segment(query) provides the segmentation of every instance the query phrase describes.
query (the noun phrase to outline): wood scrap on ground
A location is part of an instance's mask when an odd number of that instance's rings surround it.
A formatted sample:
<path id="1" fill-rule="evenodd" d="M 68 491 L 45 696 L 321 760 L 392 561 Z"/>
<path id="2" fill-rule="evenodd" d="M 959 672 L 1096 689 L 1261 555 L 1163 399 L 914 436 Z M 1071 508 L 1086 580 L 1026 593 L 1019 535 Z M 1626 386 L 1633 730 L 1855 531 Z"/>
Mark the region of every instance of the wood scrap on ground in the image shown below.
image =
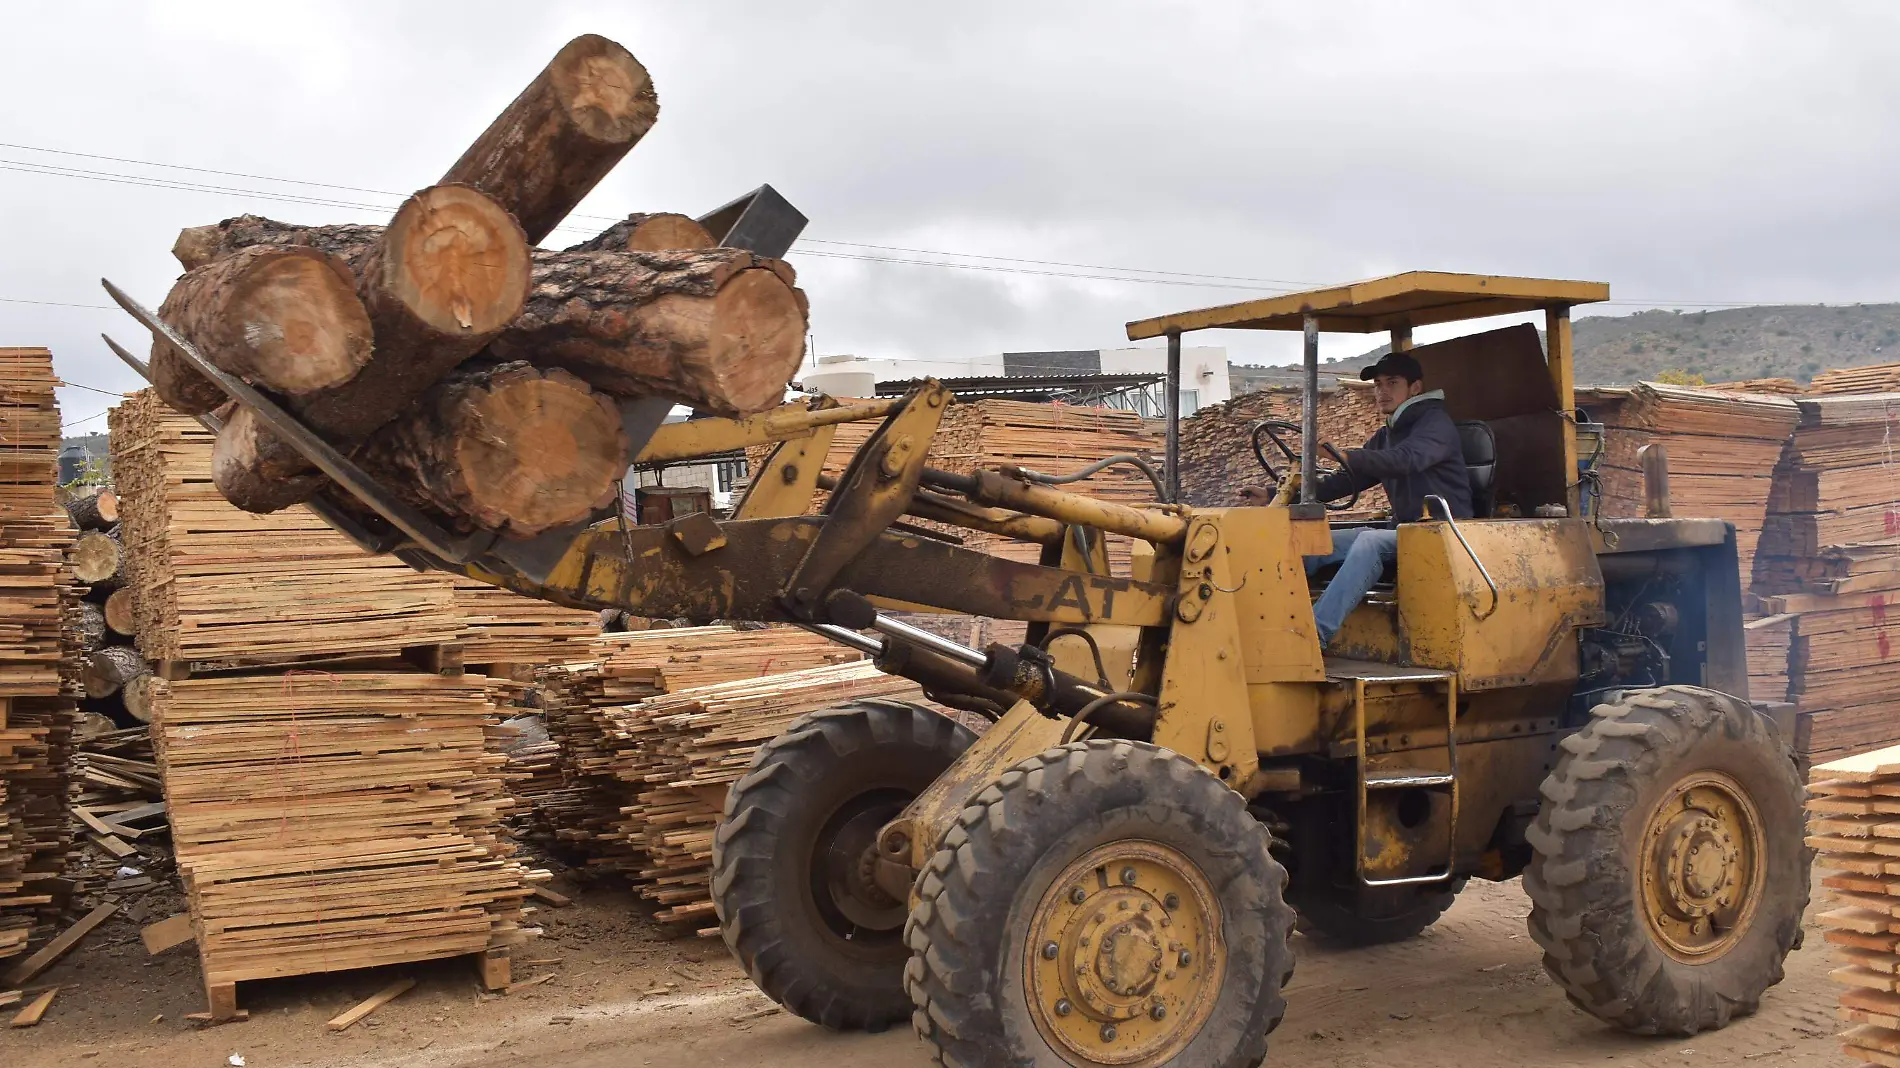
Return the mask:
<path id="1" fill-rule="evenodd" d="M 346 1030 L 416 986 L 416 980 L 412 978 L 403 978 L 389 985 L 350 1009 L 329 1020 L 326 1026 L 329 1031 L 338 1032 Z"/>

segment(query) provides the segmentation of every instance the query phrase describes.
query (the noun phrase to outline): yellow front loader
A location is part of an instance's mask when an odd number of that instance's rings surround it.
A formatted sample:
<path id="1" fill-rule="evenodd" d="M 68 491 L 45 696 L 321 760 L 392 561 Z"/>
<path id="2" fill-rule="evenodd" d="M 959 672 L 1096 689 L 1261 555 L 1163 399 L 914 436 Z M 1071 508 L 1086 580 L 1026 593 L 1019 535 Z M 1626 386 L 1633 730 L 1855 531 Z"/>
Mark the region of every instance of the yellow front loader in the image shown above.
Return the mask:
<path id="1" fill-rule="evenodd" d="M 1322 651 L 1304 559 L 1329 551 L 1335 527 L 1318 501 L 1283 499 L 1268 507 L 1200 508 L 1171 501 L 1166 478 L 1149 506 L 1110 503 L 1055 488 L 1060 474 L 1008 469 L 959 475 L 929 468 L 925 453 L 953 396 L 930 381 L 895 399 L 839 404 L 823 398 L 749 418 L 660 425 L 666 405 L 630 403 L 623 414 L 641 460 L 658 462 L 778 442 L 731 519 L 694 514 L 657 527 L 607 521 L 525 542 L 449 535 L 369 479 L 266 398 L 214 368 L 135 303 L 114 295 L 351 494 L 314 507 L 366 547 L 566 605 L 654 616 L 795 623 L 862 650 L 942 703 L 991 720 L 980 735 L 927 707 L 873 700 L 810 715 L 763 749 L 729 795 L 714 852 L 714 894 L 726 942 L 763 990 L 795 1013 L 832 1028 L 881 1029 L 908 1016 L 943 1065 L 1259 1065 L 1283 1012 L 1294 927 L 1349 945 L 1408 939 L 1437 919 L 1467 880 L 1523 877 L 1547 971 L 1581 1009 L 1637 1033 L 1693 1034 L 1754 1010 L 1797 938 L 1808 889 L 1800 780 L 1772 719 L 1749 704 L 1733 528 L 1712 519 L 1608 519 L 1592 511 L 1594 441 L 1570 401 L 1569 308 L 1608 297 L 1602 284 L 1415 273 L 1129 324 L 1131 340 L 1209 329 L 1289 329 L 1306 333 L 1307 405 L 1298 436 L 1261 428 L 1312 486 L 1322 452 L 1315 413 L 1318 331 L 1383 332 L 1407 349 L 1415 326 L 1541 310 L 1548 344 L 1522 326 L 1413 350 L 1464 430 L 1478 517 L 1400 516 L 1398 566 Z M 905 623 L 891 612 L 957 612 L 1029 623 L 1026 643 L 971 649 Z M 878 423 L 839 478 L 819 471 L 837 425 Z M 1038 565 L 964 547 L 956 529 L 1039 545 Z M 1106 537 L 1134 539 L 1133 571 L 1111 574 Z M 816 491 L 829 491 L 822 515 L 804 515 Z"/>

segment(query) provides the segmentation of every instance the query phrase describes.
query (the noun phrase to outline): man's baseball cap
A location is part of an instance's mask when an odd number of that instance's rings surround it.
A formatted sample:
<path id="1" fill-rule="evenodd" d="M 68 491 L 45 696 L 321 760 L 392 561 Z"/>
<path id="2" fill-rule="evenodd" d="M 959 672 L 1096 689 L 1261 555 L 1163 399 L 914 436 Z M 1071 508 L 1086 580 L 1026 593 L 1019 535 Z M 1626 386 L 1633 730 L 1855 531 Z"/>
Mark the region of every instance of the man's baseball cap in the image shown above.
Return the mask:
<path id="1" fill-rule="evenodd" d="M 1362 380 L 1370 381 L 1380 376 L 1399 376 L 1412 383 L 1419 382 L 1423 378 L 1422 368 L 1416 359 L 1407 353 L 1399 352 L 1389 352 L 1375 364 L 1364 368 L 1360 375 Z"/>

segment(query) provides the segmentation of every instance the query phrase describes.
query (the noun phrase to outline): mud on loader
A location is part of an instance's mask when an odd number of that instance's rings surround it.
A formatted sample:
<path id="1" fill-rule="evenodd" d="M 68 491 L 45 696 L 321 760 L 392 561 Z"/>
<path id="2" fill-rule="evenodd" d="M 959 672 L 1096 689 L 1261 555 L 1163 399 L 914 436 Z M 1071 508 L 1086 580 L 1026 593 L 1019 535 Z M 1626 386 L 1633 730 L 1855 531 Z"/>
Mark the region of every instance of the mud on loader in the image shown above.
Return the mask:
<path id="1" fill-rule="evenodd" d="M 1701 519 L 1612 519 L 1590 513 L 1594 441 L 1571 404 L 1569 308 L 1608 297 L 1602 284 L 1415 273 L 1131 323 L 1130 339 L 1166 337 L 1177 365 L 1181 334 L 1210 328 L 1303 330 L 1307 400 L 1298 438 L 1271 424 L 1255 433 L 1263 466 L 1297 466 L 1309 488 L 1326 443 L 1317 438 L 1317 331 L 1380 332 L 1407 349 L 1415 326 L 1543 310 L 1549 345 L 1521 326 L 1412 350 L 1462 426 L 1479 517 L 1404 517 L 1395 578 L 1357 609 L 1328 651 L 1318 644 L 1303 557 L 1328 551 L 1335 526 L 1311 497 L 1244 509 L 1110 503 L 1056 488 L 1076 477 L 1009 468 L 957 475 L 927 467 L 926 450 L 953 396 L 933 381 L 888 400 L 794 404 L 751 418 L 660 425 L 668 405 L 631 401 L 622 411 L 640 461 L 658 462 L 778 442 L 732 519 L 695 514 L 653 527 L 613 519 L 524 542 L 451 535 L 389 494 L 268 399 L 217 369 L 122 293 L 120 301 L 350 493 L 313 507 L 365 547 L 565 605 L 654 616 L 790 622 L 833 636 L 947 704 L 993 721 L 981 734 L 923 706 L 870 700 L 808 716 L 763 749 L 729 795 L 714 850 L 714 893 L 725 941 L 764 991 L 795 1013 L 831 1028 L 881 1029 L 908 1016 L 942 1064 L 1255 1066 L 1282 1014 L 1294 926 L 1349 945 L 1408 939 L 1436 921 L 1468 879 L 1523 878 L 1547 971 L 1580 1009 L 1639 1034 L 1693 1034 L 1754 1010 L 1798 938 L 1808 885 L 1799 778 L 1772 719 L 1748 702 L 1734 531 Z M 1027 643 L 973 650 L 893 618 L 891 610 L 965 613 L 1029 623 Z M 839 424 L 879 424 L 835 480 L 819 470 Z M 1038 565 L 962 546 L 957 529 L 1038 545 Z M 1132 573 L 1110 573 L 1107 538 L 1132 540 Z M 830 491 L 822 514 L 804 514 L 818 489 Z"/>

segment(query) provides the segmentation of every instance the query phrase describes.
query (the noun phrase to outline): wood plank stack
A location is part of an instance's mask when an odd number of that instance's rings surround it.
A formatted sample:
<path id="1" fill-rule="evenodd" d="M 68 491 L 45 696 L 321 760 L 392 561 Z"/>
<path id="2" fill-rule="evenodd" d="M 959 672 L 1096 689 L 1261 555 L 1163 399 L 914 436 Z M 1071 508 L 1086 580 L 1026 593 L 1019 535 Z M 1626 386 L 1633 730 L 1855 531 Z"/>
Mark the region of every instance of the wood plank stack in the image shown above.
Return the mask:
<path id="1" fill-rule="evenodd" d="M 608 724 L 609 772 L 633 797 L 609 833 L 641 858 L 635 875 L 640 895 L 660 905 L 659 920 L 696 927 L 702 935 L 717 934 L 709 886 L 712 840 L 729 786 L 743 774 L 760 746 L 782 732 L 801 714 L 872 696 L 921 701 L 919 686 L 908 680 L 883 674 L 868 662 L 823 667 L 686 689 L 600 712 Z"/>
<path id="2" fill-rule="evenodd" d="M 1639 516 L 1645 514 L 1639 450 L 1647 444 L 1661 444 L 1667 451 L 1672 512 L 1676 517 L 1721 518 L 1735 524 L 1742 576 L 1749 576 L 1766 515 L 1774 467 L 1799 416 L 1795 401 L 1781 396 L 1721 391 L 1644 382 L 1629 390 L 1623 404 L 1584 403 L 1606 426 L 1605 454 L 1601 462 L 1604 515 Z"/>
<path id="3" fill-rule="evenodd" d="M 415 573 L 391 557 L 366 555 L 302 508 L 255 516 L 224 502 L 211 483 L 214 442 L 192 419 L 170 411 L 148 390 L 115 409 L 111 421 L 138 648 L 164 664 L 150 687 L 151 722 L 179 871 L 184 881 L 214 1019 L 234 1016 L 238 981 L 466 954 L 481 954 L 486 983 L 504 982 L 507 947 L 529 933 L 519 922 L 528 873 L 515 861 L 502 824 L 510 809 L 499 728 L 491 679 L 462 673 L 456 641 L 465 628 L 448 578 Z M 87 769 L 129 770 L 92 755 Z"/>
<path id="4" fill-rule="evenodd" d="M 649 73 L 623 46 L 591 34 L 570 41 L 436 183 L 411 195 L 385 226 L 298 226 L 247 215 L 183 231 L 173 249 L 185 270 L 157 313 L 216 367 L 265 391 L 412 505 L 459 533 L 481 529 L 520 539 L 579 522 L 611 503 L 630 448 L 618 412 L 618 400 L 656 396 L 728 416 L 775 407 L 802 359 L 808 308 L 789 265 L 736 248 L 712 247 L 705 229 L 641 214 L 564 253 L 535 248 L 645 135 L 659 114 Z M 325 490 L 328 480 L 245 409 L 233 409 L 218 434 L 212 476 L 222 497 L 249 512 L 275 513 Z M 189 415 L 225 405 L 224 393 L 161 337 L 150 354 L 153 382 L 166 403 Z"/>
<path id="5" fill-rule="evenodd" d="M 1180 424 L 1181 481 L 1186 502 L 1203 507 L 1230 507 L 1242 505 L 1241 491 L 1248 486 L 1263 487 L 1271 481 L 1252 453 L 1251 434 L 1255 424 L 1266 419 L 1283 420 L 1298 425 L 1302 418 L 1302 391 L 1289 387 L 1274 387 L 1240 395 L 1229 401 L 1199 410 Z M 1342 381 L 1338 386 L 1320 393 L 1318 418 L 1320 439 L 1342 450 L 1361 447 L 1384 423 L 1364 383 Z M 1387 507 L 1382 490 L 1375 489 L 1361 495 L 1355 514 L 1369 514 Z M 1270 442 L 1262 441 L 1270 459 L 1280 466 L 1284 462 Z M 1289 445 L 1298 450 L 1298 440 L 1289 440 Z M 1321 467 L 1331 465 L 1322 457 Z"/>
<path id="6" fill-rule="evenodd" d="M 495 718 L 480 676 L 346 671 L 204 677 L 159 684 L 154 697 L 157 751 L 170 803 L 175 849 L 198 936 L 208 985 L 486 952 L 527 938 L 519 908 L 528 891 L 526 872 L 497 832 L 511 803 L 499 770 L 505 760 L 486 749 Z"/>
<path id="7" fill-rule="evenodd" d="M 612 829 L 632 797 L 611 772 L 615 758 L 606 710 L 684 689 L 858 660 L 857 653 L 805 631 L 786 627 L 740 630 L 720 625 L 602 635 L 595 642 L 596 657 L 592 661 L 546 667 L 537 673 L 546 730 L 561 752 L 563 788 L 552 790 L 544 780 L 529 784 L 539 795 L 522 799 L 540 806 L 540 821 L 552 827 L 557 841 L 586 855 L 590 865 L 606 869 L 627 869 L 636 859 L 625 838 Z"/>
<path id="8" fill-rule="evenodd" d="M 43 348 L 0 348 L 0 961 L 26 951 L 29 941 L 48 933 L 67 899 L 57 881 L 65 870 L 71 845 L 69 768 L 76 713 L 64 685 L 74 672 L 64 637 L 64 606 L 72 597 L 64 582 L 64 553 L 73 535 L 56 502 L 56 456 L 61 443 L 51 353 Z"/>
<path id="9" fill-rule="evenodd" d="M 1822 887 L 1830 899 L 1817 917 L 1838 967 L 1829 974 L 1840 986 L 1838 1016 L 1848 1027 L 1842 1035 L 1844 1054 L 1860 1062 L 1892 1068 L 1900 1063 L 1900 935 L 1900 828 L 1900 748 L 1887 748 L 1815 766 L 1810 773 L 1808 845 L 1817 851 L 1817 865 L 1823 870 Z"/>
<path id="10" fill-rule="evenodd" d="M 462 628 L 450 585 L 439 577 L 419 574 L 391 556 L 368 556 L 304 508 L 257 516 L 235 508 L 222 499 L 211 480 L 212 435 L 190 418 L 174 413 L 148 389 L 130 397 L 110 414 L 114 468 L 120 496 L 138 649 L 149 659 L 163 661 L 288 660 L 457 641 Z"/>
<path id="11" fill-rule="evenodd" d="M 1792 395 L 1804 392 L 1803 387 L 1792 379 L 1775 377 L 1752 379 L 1709 384 L 1707 388 L 1714 390 L 1728 392 L 1759 393 L 1782 395 Z"/>
<path id="12" fill-rule="evenodd" d="M 1890 697 L 1900 685 L 1900 616 L 1900 490 L 1900 458 L 1890 454 L 1891 431 L 1900 415 L 1900 394 L 1808 396 L 1797 398 L 1801 419 L 1775 471 L 1770 510 L 1753 576 L 1759 611 L 1789 617 L 1787 660 L 1788 696 L 1798 707 L 1796 745 L 1806 759 L 1820 762 L 1900 741 L 1900 713 Z"/>
<path id="13" fill-rule="evenodd" d="M 1812 394 L 1855 394 L 1900 392 L 1900 363 L 1885 363 L 1834 369 L 1817 374 L 1811 381 L 1806 392 Z"/>
<path id="14" fill-rule="evenodd" d="M 594 655 L 594 640 L 601 633 L 598 612 L 569 609 L 466 578 L 452 577 L 453 600 L 465 628 L 459 639 L 468 664 L 540 666 L 588 659 Z"/>

